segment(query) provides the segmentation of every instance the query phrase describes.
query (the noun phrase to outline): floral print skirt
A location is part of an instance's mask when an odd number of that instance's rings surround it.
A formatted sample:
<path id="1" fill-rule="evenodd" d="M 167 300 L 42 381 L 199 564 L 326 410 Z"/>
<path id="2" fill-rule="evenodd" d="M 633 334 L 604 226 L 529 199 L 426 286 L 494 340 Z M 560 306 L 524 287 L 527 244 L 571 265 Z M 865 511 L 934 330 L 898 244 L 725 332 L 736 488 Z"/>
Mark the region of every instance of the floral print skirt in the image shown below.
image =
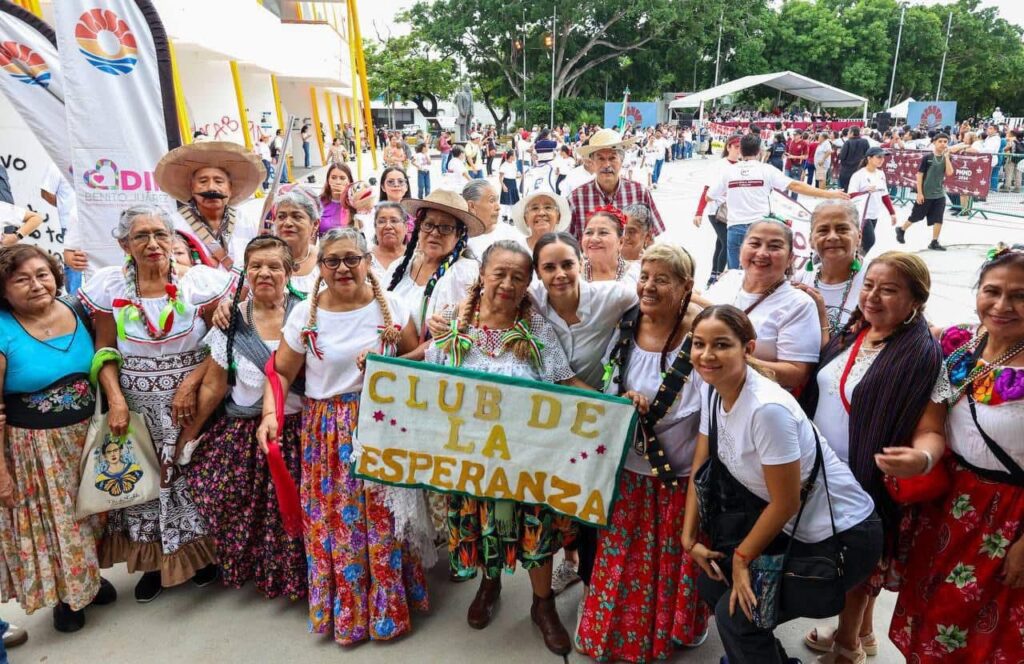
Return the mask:
<path id="1" fill-rule="evenodd" d="M 55 429 L 25 429 L 8 426 L 4 429 L 7 467 L 14 484 L 15 509 L 0 508 L 0 596 L 4 602 L 17 599 L 26 613 L 64 601 L 74 610 L 82 609 L 92 601 L 100 587 L 100 570 L 98 564 L 96 542 L 99 532 L 99 517 L 92 516 L 80 521 L 76 519 L 76 506 L 79 483 L 79 466 L 89 421 Z"/>
<path id="2" fill-rule="evenodd" d="M 475 578 L 478 568 L 483 568 L 486 579 L 498 578 L 502 570 L 510 574 L 515 571 L 517 560 L 528 570 L 538 568 L 550 562 L 553 554 L 574 541 L 576 528 L 571 519 L 544 507 L 518 503 L 514 506 L 515 532 L 501 533 L 494 517 L 495 502 L 451 494 L 446 497 L 448 514 L 449 563 L 453 573 L 465 578 Z"/>
<path id="3" fill-rule="evenodd" d="M 956 662 L 960 664 L 1016 663 L 1024 661 L 1024 588 L 1010 589 L 1001 578 L 1009 547 L 1024 536 L 1024 488 L 990 481 L 963 467 L 954 466 L 951 492 L 942 500 L 923 506 L 904 581 L 890 628 L 890 639 L 911 663 Z"/>
<path id="4" fill-rule="evenodd" d="M 393 516 L 384 502 L 382 487 L 357 479 L 351 474 L 352 432 L 358 420 L 358 394 L 348 393 L 324 400 L 305 399 L 302 418 L 300 497 L 304 514 L 304 533 L 307 556 L 310 631 L 316 633 L 332 632 L 336 643 L 347 645 L 370 639 L 386 640 L 395 638 L 411 630 L 410 610 L 427 611 L 429 607 L 425 575 L 420 561 L 405 544 L 395 538 Z"/>
<path id="5" fill-rule="evenodd" d="M 619 480 L 619 497 L 614 506 L 608 528 L 599 532 L 594 568 L 579 630 L 579 642 L 583 653 L 599 661 L 649 662 L 669 658 L 677 644 L 687 645 L 698 642 L 707 629 L 708 609 L 698 596 L 696 585 L 699 567 L 683 550 L 680 539 L 683 526 L 687 489 L 686 481 L 672 487 L 655 478 L 623 470 Z"/>
<path id="6" fill-rule="evenodd" d="M 186 470 L 191 494 L 216 544 L 224 585 L 239 588 L 251 579 L 267 598 L 285 596 L 293 600 L 306 596 L 306 560 L 302 537 L 290 537 L 283 529 L 274 483 L 264 454 L 258 449 L 255 436 L 260 418 L 237 418 L 225 416 L 216 421 L 204 436 L 202 444 L 196 449 Z M 285 465 L 298 486 L 300 479 L 300 446 L 301 414 L 286 416 L 280 446 Z"/>

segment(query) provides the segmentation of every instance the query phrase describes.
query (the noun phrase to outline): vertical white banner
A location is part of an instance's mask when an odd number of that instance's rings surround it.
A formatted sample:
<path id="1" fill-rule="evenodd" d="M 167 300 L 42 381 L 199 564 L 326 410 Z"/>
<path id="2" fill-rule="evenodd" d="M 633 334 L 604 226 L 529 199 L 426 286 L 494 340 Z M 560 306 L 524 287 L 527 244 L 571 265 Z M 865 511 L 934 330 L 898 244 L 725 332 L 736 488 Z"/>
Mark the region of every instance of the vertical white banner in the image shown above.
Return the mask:
<path id="1" fill-rule="evenodd" d="M 166 37 L 155 10 L 147 0 L 63 0 L 53 3 L 61 67 L 64 71 L 66 114 L 83 248 L 94 268 L 121 263 L 124 254 L 110 236 L 122 209 L 147 202 L 173 211 L 175 203 L 157 188 L 153 172 L 160 157 L 181 142 L 175 119 Z"/>
<path id="2" fill-rule="evenodd" d="M 0 1 L 0 89 L 59 169 L 70 178 L 70 153 L 64 109 L 63 79 L 54 33 L 48 25 L 30 13 L 5 0 Z"/>

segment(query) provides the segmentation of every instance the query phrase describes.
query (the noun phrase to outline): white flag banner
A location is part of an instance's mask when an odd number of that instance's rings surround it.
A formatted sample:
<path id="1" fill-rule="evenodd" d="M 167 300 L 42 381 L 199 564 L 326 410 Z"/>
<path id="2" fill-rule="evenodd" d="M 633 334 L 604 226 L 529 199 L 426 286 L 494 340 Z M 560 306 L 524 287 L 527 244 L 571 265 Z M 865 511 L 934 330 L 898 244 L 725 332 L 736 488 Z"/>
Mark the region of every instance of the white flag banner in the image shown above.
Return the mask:
<path id="1" fill-rule="evenodd" d="M 70 179 L 71 154 L 69 145 L 65 115 L 63 80 L 55 35 L 50 26 L 27 11 L 6 0 L 0 0 L 0 67 L 4 71 L 0 76 L 0 88 L 49 156 L 65 176 Z"/>
<path id="2" fill-rule="evenodd" d="M 153 172 L 160 157 L 181 143 L 175 115 L 167 37 L 156 11 L 148 0 L 62 0 L 53 4 L 61 65 L 64 73 L 66 112 L 83 249 L 94 268 L 120 264 L 124 254 L 111 237 L 121 211 L 135 204 L 154 204 L 171 211 L 177 207 L 172 199 L 158 189 Z"/>

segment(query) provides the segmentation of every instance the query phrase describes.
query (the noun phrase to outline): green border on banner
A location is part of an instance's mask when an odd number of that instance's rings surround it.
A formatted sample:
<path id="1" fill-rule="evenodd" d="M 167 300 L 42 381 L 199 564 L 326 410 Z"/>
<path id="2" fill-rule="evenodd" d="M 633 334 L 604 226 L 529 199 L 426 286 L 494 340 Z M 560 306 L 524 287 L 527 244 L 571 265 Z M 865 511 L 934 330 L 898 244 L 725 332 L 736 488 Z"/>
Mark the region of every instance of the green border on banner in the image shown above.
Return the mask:
<path id="1" fill-rule="evenodd" d="M 459 367 L 452 367 L 369 353 L 366 358 L 367 364 L 372 361 L 442 374 L 459 376 L 471 379 L 575 396 L 622 405 L 633 405 L 629 399 L 596 391 L 585 390 L 575 387 L 471 370 Z M 358 464 L 350 464 L 351 475 L 360 479 L 378 484 L 413 489 L 421 489 L 443 494 L 458 495 L 479 500 L 500 500 L 502 499 L 482 498 L 466 492 L 441 489 L 428 484 L 419 483 L 411 484 L 385 481 L 357 472 Z M 606 517 L 610 520 L 612 512 L 619 498 L 619 482 L 630 447 L 630 441 L 634 438 L 639 415 L 634 408 L 628 427 L 626 441 L 615 472 L 613 491 Z M 513 501 L 527 505 L 540 506 L 585 525 L 601 529 L 607 528 L 608 524 L 597 524 L 562 512 L 545 503 L 532 501 Z M 358 416 L 357 425 L 353 437 L 358 439 Z"/>

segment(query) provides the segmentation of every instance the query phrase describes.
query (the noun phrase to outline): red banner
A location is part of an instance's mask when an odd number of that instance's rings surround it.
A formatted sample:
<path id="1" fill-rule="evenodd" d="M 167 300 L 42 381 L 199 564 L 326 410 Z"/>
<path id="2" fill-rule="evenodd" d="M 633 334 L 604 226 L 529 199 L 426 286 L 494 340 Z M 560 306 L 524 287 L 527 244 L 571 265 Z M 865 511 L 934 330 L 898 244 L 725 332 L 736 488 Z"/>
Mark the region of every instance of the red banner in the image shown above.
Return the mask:
<path id="1" fill-rule="evenodd" d="M 953 174 L 945 178 L 944 185 L 947 193 L 973 196 L 980 199 L 986 199 L 989 192 L 992 168 L 991 155 L 976 155 L 952 154 Z M 890 186 L 907 187 L 915 191 L 917 186 L 916 178 L 922 159 L 929 151 L 895 150 L 887 156 L 883 166 L 887 182 Z"/>
<path id="2" fill-rule="evenodd" d="M 783 129 L 789 129 L 806 130 L 811 129 L 825 131 L 839 131 L 852 126 L 864 126 L 864 120 L 843 120 L 830 122 L 824 121 L 811 122 L 797 121 L 782 121 Z M 736 130 L 745 129 L 750 125 L 750 121 L 725 121 L 714 124 Z M 754 124 L 763 130 L 774 130 L 777 121 L 754 121 Z"/>

